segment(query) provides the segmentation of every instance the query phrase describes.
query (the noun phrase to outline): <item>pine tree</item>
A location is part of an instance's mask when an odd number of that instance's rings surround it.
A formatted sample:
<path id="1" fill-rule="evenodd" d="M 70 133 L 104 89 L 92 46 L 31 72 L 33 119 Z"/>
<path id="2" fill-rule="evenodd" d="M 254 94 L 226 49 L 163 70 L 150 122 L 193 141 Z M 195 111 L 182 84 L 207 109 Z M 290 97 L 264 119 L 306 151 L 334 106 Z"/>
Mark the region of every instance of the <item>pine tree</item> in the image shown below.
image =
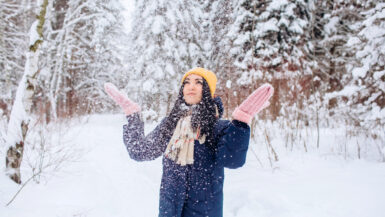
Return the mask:
<path id="1" fill-rule="evenodd" d="M 346 0 L 347 1 L 327 2 L 317 1 L 314 11 L 314 21 L 312 27 L 313 52 L 311 54 L 317 64 L 313 68 L 313 87 L 318 99 L 312 98 L 319 102 L 318 106 L 328 114 L 328 119 L 332 118 L 334 122 L 338 119 L 344 122 L 350 119 L 349 114 L 345 112 L 346 108 L 347 98 L 339 96 L 345 86 L 352 81 L 351 70 L 351 66 L 359 64 L 362 60 L 358 59 L 354 57 L 357 50 L 357 46 L 353 46 L 349 41 L 357 35 L 360 24 L 362 20 L 361 12 L 364 5 Z"/>
<path id="2" fill-rule="evenodd" d="M 337 95 L 344 99 L 349 108 L 348 117 L 353 120 L 355 125 L 363 127 L 367 129 L 372 129 L 385 124 L 385 35 L 385 17 L 383 12 L 385 9 L 385 3 L 375 4 L 375 1 L 366 1 L 365 5 L 361 5 L 363 21 L 359 23 L 358 33 L 355 37 L 351 37 L 347 42 L 348 47 L 354 48 L 354 55 L 355 61 L 350 62 L 346 68 L 349 72 L 348 81 Z"/>
<path id="3" fill-rule="evenodd" d="M 136 9 L 132 31 L 132 37 L 131 41 L 132 47 L 131 65 L 133 66 L 129 84 L 127 86 L 130 96 L 135 99 L 138 99 L 144 113 L 145 118 L 154 119 L 164 115 L 170 110 L 177 92 L 180 85 L 180 79 L 184 72 L 196 66 L 206 67 L 207 63 L 209 46 L 207 32 L 208 27 L 206 10 L 208 10 L 209 5 L 202 1 L 193 2 L 189 1 L 182 1 L 174 2 L 163 0 L 149 0 L 145 1 L 137 1 Z M 164 104 L 168 106 L 159 106 Z"/>
<path id="4" fill-rule="evenodd" d="M 298 82 L 301 76 L 310 75 L 310 68 L 306 58 L 306 53 L 304 53 L 308 32 L 308 24 L 310 17 L 308 4 L 301 0 L 291 1 L 257 1 L 245 0 L 240 2 L 236 5 L 234 15 L 236 18 L 234 23 L 235 27 L 230 32 L 229 38 L 234 38 L 234 46 L 231 52 L 236 58 L 235 65 L 238 69 L 237 74 L 239 86 L 248 86 L 254 89 L 263 82 L 269 82 L 273 84 L 275 92 L 271 107 L 274 119 L 280 113 L 281 107 L 288 108 L 298 100 L 302 88 Z"/>

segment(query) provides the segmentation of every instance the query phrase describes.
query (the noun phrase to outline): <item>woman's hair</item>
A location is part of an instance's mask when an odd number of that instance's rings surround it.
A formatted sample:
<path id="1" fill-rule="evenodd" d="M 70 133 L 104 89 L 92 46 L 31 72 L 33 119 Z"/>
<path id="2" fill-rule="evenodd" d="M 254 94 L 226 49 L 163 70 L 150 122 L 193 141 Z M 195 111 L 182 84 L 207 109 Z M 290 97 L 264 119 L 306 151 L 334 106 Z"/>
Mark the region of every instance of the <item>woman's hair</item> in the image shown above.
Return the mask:
<path id="1" fill-rule="evenodd" d="M 202 94 L 202 98 L 200 102 L 194 105 L 188 105 L 185 101 L 183 97 L 183 91 L 184 85 L 183 83 L 179 91 L 178 97 L 167 119 L 167 123 L 166 125 L 169 131 L 173 132 L 176 126 L 178 121 L 183 117 L 191 110 L 192 113 L 191 124 L 194 131 L 200 128 L 200 134 L 201 136 L 205 134 L 207 138 L 211 138 L 214 125 L 216 122 L 216 105 L 211 95 L 209 87 L 206 81 L 203 78 Z"/>

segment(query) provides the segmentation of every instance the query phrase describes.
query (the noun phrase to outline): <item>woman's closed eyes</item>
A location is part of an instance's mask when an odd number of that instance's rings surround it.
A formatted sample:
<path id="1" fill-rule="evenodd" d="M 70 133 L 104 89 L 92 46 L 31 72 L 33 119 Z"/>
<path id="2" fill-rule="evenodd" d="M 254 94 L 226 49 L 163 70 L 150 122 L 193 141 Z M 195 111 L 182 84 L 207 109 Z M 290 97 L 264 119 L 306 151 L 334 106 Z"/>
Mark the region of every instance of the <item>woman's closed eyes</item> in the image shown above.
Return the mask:
<path id="1" fill-rule="evenodd" d="M 196 79 L 195 82 L 195 84 L 198 84 L 203 85 L 203 81 L 200 79 Z M 191 80 L 186 79 L 183 83 L 184 85 L 192 83 L 189 81 Z"/>

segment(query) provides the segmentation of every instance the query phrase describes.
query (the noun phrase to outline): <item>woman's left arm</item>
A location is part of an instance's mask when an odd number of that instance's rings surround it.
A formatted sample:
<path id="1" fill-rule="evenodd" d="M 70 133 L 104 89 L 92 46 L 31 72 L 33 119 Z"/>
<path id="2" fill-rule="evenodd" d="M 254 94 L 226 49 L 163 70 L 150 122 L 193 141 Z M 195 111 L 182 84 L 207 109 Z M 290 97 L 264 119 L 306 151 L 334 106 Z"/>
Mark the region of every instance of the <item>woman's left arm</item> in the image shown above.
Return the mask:
<path id="1" fill-rule="evenodd" d="M 227 121 L 221 121 L 220 125 L 226 125 L 221 127 L 222 129 L 218 136 L 218 140 L 216 156 L 219 166 L 221 166 L 233 169 L 240 167 L 244 165 L 249 144 L 250 132 L 250 127 L 246 123 L 236 120 L 231 121 L 233 122 Z"/>
<path id="2" fill-rule="evenodd" d="M 218 163 L 223 165 L 224 167 L 233 168 L 237 168 L 243 166 L 245 162 L 249 143 L 250 133 L 250 124 L 252 119 L 256 114 L 269 105 L 268 101 L 271 97 L 273 95 L 274 89 L 270 84 L 264 84 L 252 93 L 240 106 L 236 108 L 232 115 L 234 121 L 230 122 L 227 122 L 227 126 L 221 127 L 222 129 L 220 133 L 218 133 L 218 146 L 217 155 Z"/>

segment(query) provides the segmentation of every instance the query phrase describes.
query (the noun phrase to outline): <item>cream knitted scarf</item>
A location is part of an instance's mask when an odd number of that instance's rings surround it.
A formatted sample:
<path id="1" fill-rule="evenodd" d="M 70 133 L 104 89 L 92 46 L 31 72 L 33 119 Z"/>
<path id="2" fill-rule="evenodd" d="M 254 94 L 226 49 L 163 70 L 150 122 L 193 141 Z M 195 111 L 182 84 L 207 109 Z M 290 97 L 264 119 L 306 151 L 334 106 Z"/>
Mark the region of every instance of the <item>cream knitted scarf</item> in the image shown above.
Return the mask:
<path id="1" fill-rule="evenodd" d="M 178 164 L 182 166 L 189 164 L 194 164 L 194 140 L 199 140 L 199 143 L 202 144 L 205 142 L 205 135 L 202 135 L 199 139 L 199 126 L 197 132 L 194 132 L 191 126 L 191 115 L 182 118 L 178 121 L 177 125 L 168 145 L 165 152 L 165 156 L 170 159 L 174 161 Z"/>

